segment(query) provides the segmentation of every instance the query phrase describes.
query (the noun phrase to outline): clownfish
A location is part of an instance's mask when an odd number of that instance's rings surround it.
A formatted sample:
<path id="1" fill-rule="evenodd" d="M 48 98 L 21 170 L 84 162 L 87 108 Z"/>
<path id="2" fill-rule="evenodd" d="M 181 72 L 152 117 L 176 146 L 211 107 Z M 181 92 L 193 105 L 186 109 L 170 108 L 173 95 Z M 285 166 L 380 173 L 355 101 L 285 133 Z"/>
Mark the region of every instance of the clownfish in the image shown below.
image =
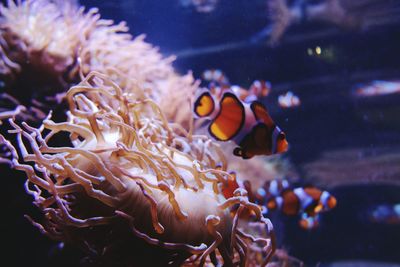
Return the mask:
<path id="1" fill-rule="evenodd" d="M 229 89 L 242 101 L 249 103 L 253 101 L 257 100 L 257 97 L 249 92 L 249 91 L 244 88 L 237 85 L 231 85 Z"/>
<path id="2" fill-rule="evenodd" d="M 279 106 L 283 108 L 291 108 L 299 106 L 301 103 L 300 98 L 292 93 L 291 91 L 286 92 L 288 93 L 279 96 L 278 99 Z"/>
<path id="3" fill-rule="evenodd" d="M 239 99 L 247 103 L 252 103 L 250 102 L 256 101 L 266 96 L 270 93 L 271 87 L 270 83 L 268 82 L 256 80 L 252 84 L 248 90 L 237 85 L 233 85 L 229 88 L 239 97 Z"/>
<path id="4" fill-rule="evenodd" d="M 288 216 L 293 216 L 300 215 L 299 226 L 309 230 L 317 228 L 319 225 L 319 214 L 322 212 L 328 211 L 332 209 L 336 206 L 337 202 L 336 198 L 326 191 L 324 191 L 312 186 L 300 187 L 291 189 L 287 180 L 272 180 L 264 184 L 264 186 L 258 189 L 256 195 L 256 203 L 265 207 L 267 213 L 275 210 L 279 210 L 284 214 Z"/>
<path id="5" fill-rule="evenodd" d="M 202 75 L 203 79 L 209 82 L 214 82 L 220 85 L 228 85 L 229 83 L 229 81 L 227 77 L 221 70 L 217 69 L 208 69 L 204 71 Z"/>
<path id="6" fill-rule="evenodd" d="M 230 172 L 227 181 L 222 185 L 222 189 L 221 191 L 225 198 L 227 199 L 233 196 L 236 189 L 239 188 L 239 185 L 237 181 L 236 174 L 235 172 Z"/>
<path id="7" fill-rule="evenodd" d="M 357 96 L 366 97 L 382 95 L 394 94 L 395 93 L 400 93 L 400 81 L 383 81 L 378 80 L 374 81 L 368 85 L 364 86 L 362 86 L 355 91 L 357 92 L 355 92 Z"/>
<path id="8" fill-rule="evenodd" d="M 261 80 L 255 80 L 251 85 L 249 89 L 249 90 L 251 93 L 259 98 L 268 96 L 268 95 L 270 92 L 272 87 L 270 82 Z"/>
<path id="9" fill-rule="evenodd" d="M 218 98 L 212 94 L 207 90 L 202 90 L 199 94 L 194 103 L 194 112 L 196 116 L 202 118 L 207 117 L 212 119 L 208 129 L 211 136 L 219 141 L 234 141 L 238 146 L 234 149 L 233 154 L 244 159 L 249 159 L 256 155 L 269 155 L 288 151 L 288 144 L 285 133 L 274 123 L 263 104 L 257 101 L 247 103 L 242 101 L 230 90 L 224 90 Z"/>
<path id="10" fill-rule="evenodd" d="M 313 217 L 322 212 L 330 210 L 334 208 L 337 203 L 336 198 L 326 191 L 323 191 L 315 187 L 311 186 L 305 187 L 300 187 L 293 189 L 285 189 L 277 196 L 271 197 L 265 204 L 268 210 L 274 210 L 278 209 L 282 211 L 285 215 L 291 216 L 300 214 L 305 213 L 309 217 Z"/>
<path id="11" fill-rule="evenodd" d="M 263 187 L 258 188 L 256 195 L 257 202 L 262 205 L 266 204 L 266 201 L 276 197 L 279 197 L 282 191 L 289 189 L 290 186 L 288 181 L 284 179 L 283 180 L 279 180 L 275 179 L 276 180 L 266 181 Z"/>

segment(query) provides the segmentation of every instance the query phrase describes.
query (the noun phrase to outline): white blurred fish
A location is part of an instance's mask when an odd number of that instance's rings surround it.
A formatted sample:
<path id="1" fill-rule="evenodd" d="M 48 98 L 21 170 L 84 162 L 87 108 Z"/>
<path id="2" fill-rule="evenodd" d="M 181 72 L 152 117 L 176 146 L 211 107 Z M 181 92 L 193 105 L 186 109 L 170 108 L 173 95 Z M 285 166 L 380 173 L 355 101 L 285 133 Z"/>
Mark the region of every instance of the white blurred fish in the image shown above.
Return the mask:
<path id="1" fill-rule="evenodd" d="M 400 93 L 400 81 L 388 81 L 376 80 L 367 85 L 358 87 L 355 92 L 356 95 L 362 97 L 368 97 L 382 95 L 394 94 L 395 93 Z"/>
<path id="2" fill-rule="evenodd" d="M 368 217 L 369 221 L 373 222 L 373 223 L 394 224 L 400 224 L 400 203 L 392 205 L 386 204 L 376 206 L 369 212 Z"/>
<path id="3" fill-rule="evenodd" d="M 300 98 L 292 93 L 293 92 L 289 91 L 288 92 L 284 94 L 279 96 L 278 99 L 279 106 L 283 108 L 291 108 L 299 106 L 301 103 Z"/>

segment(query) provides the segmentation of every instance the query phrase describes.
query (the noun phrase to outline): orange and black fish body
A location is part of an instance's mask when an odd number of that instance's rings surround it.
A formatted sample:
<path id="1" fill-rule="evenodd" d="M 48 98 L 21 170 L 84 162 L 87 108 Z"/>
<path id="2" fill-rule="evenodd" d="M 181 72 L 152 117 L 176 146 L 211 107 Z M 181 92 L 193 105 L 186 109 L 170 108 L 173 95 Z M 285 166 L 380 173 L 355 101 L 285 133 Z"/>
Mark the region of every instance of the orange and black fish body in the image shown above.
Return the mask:
<path id="1" fill-rule="evenodd" d="M 291 189 L 287 180 L 274 180 L 266 182 L 262 187 L 257 190 L 255 203 L 264 206 L 266 213 L 277 210 L 288 216 L 296 216 L 300 215 L 299 224 L 301 227 L 308 230 L 317 228 L 319 224 L 319 213 L 330 210 L 336 206 L 336 198 L 326 191 L 324 191 L 312 186 L 299 187 Z"/>
<path id="2" fill-rule="evenodd" d="M 234 192 L 238 187 L 239 189 L 239 185 L 236 178 L 236 173 L 234 172 L 230 172 L 228 178 L 226 182 L 222 184 L 222 193 L 226 199 L 227 199 L 234 196 Z"/>
<path id="3" fill-rule="evenodd" d="M 313 217 L 321 212 L 330 210 L 336 206 L 336 199 L 330 193 L 326 191 L 322 191 L 314 187 L 300 187 L 293 189 L 286 189 L 281 192 L 279 196 L 273 197 L 266 201 L 266 205 L 269 210 L 274 210 L 278 209 L 282 211 L 285 215 L 291 216 L 300 214 L 305 213 L 309 217 Z"/>
<path id="4" fill-rule="evenodd" d="M 234 149 L 234 155 L 247 159 L 257 155 L 268 155 L 286 152 L 288 148 L 288 144 L 284 133 L 275 124 L 269 115 L 264 105 L 257 101 L 246 103 L 242 101 L 230 90 L 225 90 L 216 96 L 209 91 L 202 91 L 194 103 L 194 113 L 199 117 L 209 117 L 211 121 L 209 128 L 210 135 L 219 141 L 227 141 L 232 140 L 239 146 Z"/>

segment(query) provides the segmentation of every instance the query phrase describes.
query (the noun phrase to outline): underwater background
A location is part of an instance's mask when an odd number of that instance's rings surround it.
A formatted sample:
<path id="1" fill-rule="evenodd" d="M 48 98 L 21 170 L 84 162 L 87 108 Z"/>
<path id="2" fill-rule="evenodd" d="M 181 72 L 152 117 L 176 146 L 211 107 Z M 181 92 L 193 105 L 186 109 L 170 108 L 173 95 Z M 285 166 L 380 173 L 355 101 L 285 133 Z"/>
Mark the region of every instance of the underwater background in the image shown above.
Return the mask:
<path id="1" fill-rule="evenodd" d="M 296 174 L 296 184 L 300 186 L 311 183 L 327 190 L 337 198 L 338 203 L 335 209 L 321 216 L 319 228 L 309 230 L 300 229 L 296 218 L 288 218 L 278 214 L 271 217 L 278 239 L 278 246 L 284 248 L 290 255 L 303 261 L 306 266 L 372 266 L 400 266 L 400 51 L 400 2 L 385 0 L 379 4 L 390 6 L 390 11 L 383 9 L 382 21 L 375 26 L 363 29 L 347 29 L 333 24 L 308 21 L 289 27 L 277 43 L 272 44 L 260 33 L 272 23 L 267 13 L 267 0 L 221 0 L 217 1 L 151 0 L 126 0 L 104 1 L 82 0 L 78 3 L 87 7 L 98 7 L 103 18 L 126 22 L 134 36 L 144 33 L 148 42 L 158 47 L 164 56 L 175 54 L 177 58 L 173 65 L 179 73 L 185 73 L 191 69 L 195 78 L 201 79 L 203 71 L 210 69 L 221 69 L 233 84 L 247 87 L 256 79 L 269 80 L 272 85 L 271 93 L 262 100 L 277 123 L 286 133 L 291 146 L 285 157 L 290 161 Z M 66 246 L 62 249 L 37 231 L 22 215 L 38 212 L 31 207 L 31 199 L 23 190 L 24 176 L 1 166 L 1 177 L 9 182 L 3 182 L 2 201 L 3 205 L 2 226 L 5 249 L 2 254 L 12 266 L 75 266 L 83 255 L 78 250 Z M 368 86 L 375 81 L 395 81 L 399 88 L 393 93 L 362 97 L 356 90 Z M 291 91 L 302 100 L 298 107 L 282 108 L 277 101 L 278 96 Z M 197 2 L 211 2 L 212 8 L 200 11 L 196 7 Z M 354 0 L 354 2 L 366 2 L 372 10 L 377 1 L 369 0 Z M 322 1 L 304 1 L 309 5 L 318 4 Z M 338 262 L 349 262 L 348 265 L 334 265 Z M 296 5 L 295 1 L 288 1 L 290 5 Z"/>

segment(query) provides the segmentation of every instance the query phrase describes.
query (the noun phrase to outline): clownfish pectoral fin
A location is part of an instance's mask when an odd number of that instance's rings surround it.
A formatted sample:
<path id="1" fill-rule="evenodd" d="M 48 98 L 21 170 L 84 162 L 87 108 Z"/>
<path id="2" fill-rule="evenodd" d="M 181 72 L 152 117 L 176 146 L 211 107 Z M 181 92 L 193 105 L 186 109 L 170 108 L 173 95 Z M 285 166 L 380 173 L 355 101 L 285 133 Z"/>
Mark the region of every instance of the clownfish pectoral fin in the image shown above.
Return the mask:
<path id="1" fill-rule="evenodd" d="M 266 124 L 269 127 L 273 128 L 275 124 L 269 114 L 266 108 L 261 102 L 255 101 L 253 102 L 252 102 L 251 106 L 250 106 L 257 120 L 259 120 Z"/>
<path id="2" fill-rule="evenodd" d="M 233 153 L 235 156 L 242 157 L 243 153 L 243 150 L 239 147 L 235 147 L 233 151 Z"/>
<path id="3" fill-rule="evenodd" d="M 243 104 L 233 93 L 229 92 L 225 92 L 220 102 L 220 108 L 219 112 L 216 117 L 210 125 L 209 130 L 210 134 L 216 139 L 220 141 L 227 141 L 233 138 L 239 133 L 243 126 L 245 121 L 245 110 Z"/>
<path id="4" fill-rule="evenodd" d="M 243 159 L 249 159 L 253 157 L 254 155 L 251 154 L 244 150 L 240 147 L 235 147 L 233 151 L 233 153 L 234 155 L 242 158 Z"/>
<path id="5" fill-rule="evenodd" d="M 202 93 L 201 93 L 199 97 L 196 100 L 194 104 L 194 113 L 199 117 L 206 117 L 210 115 L 214 110 L 215 109 L 215 105 L 214 100 L 210 93 L 211 92 L 206 91 Z"/>

